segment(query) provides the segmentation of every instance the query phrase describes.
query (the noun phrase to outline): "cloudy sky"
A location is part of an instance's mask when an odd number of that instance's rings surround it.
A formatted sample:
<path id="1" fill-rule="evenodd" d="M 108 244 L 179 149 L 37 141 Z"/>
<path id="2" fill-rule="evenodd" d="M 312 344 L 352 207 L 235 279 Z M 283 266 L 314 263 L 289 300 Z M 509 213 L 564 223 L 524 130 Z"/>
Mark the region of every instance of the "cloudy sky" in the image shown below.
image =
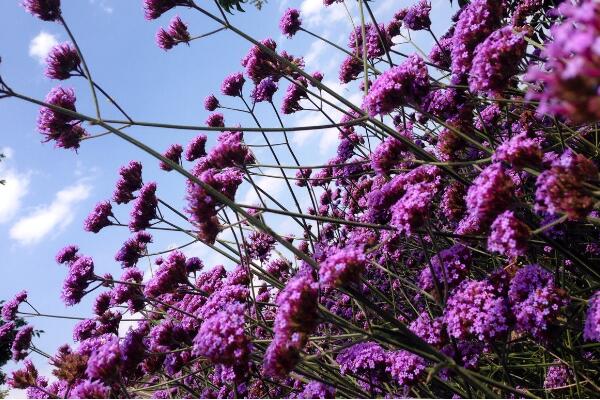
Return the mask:
<path id="1" fill-rule="evenodd" d="M 42 313 L 78 316 L 90 315 L 90 299 L 75 307 L 65 308 L 58 297 L 66 271 L 54 262 L 55 252 L 66 244 L 77 243 L 85 253 L 94 257 L 97 270 L 120 276 L 120 268 L 112 259 L 128 233 L 125 229 L 109 227 L 96 235 L 82 232 L 82 221 L 97 201 L 111 197 L 119 166 L 133 159 L 143 161 L 145 179 L 158 181 L 159 196 L 181 207 L 185 188 L 182 177 L 160 171 L 156 162 L 129 145 L 109 136 L 84 143 L 78 153 L 54 148 L 51 143 L 41 143 L 41 135 L 35 130 L 38 107 L 15 100 L 1 100 L 0 105 L 0 148 L 7 158 L 0 165 L 0 179 L 6 179 L 6 185 L 0 188 L 0 277 L 0 299 L 9 298 L 21 289 L 27 289 L 32 302 Z M 189 24 L 192 36 L 211 31 L 216 26 L 197 13 L 179 8 L 152 22 L 144 21 L 141 0 L 63 0 L 63 14 L 77 38 L 96 81 L 112 94 L 136 120 L 201 125 L 208 114 L 202 107 L 204 96 L 213 92 L 217 94 L 224 75 L 241 70 L 240 61 L 250 46 L 227 31 L 165 52 L 154 44 L 155 31 L 177 13 Z M 328 84 L 353 102 L 361 101 L 355 89 L 342 87 L 337 82 L 337 69 L 344 55 L 301 32 L 292 40 L 284 38 L 278 31 L 278 19 L 285 7 L 294 6 L 301 10 L 305 27 L 345 47 L 351 29 L 345 8 L 339 4 L 324 10 L 321 0 L 271 0 L 260 13 L 249 7 L 246 13 L 233 15 L 232 22 L 259 39 L 273 37 L 280 48 L 305 58 L 307 72 L 322 71 Z M 39 21 L 26 13 L 15 0 L 0 1 L 0 52 L 2 77 L 17 91 L 41 100 L 56 83 L 43 77 L 44 59 L 51 47 L 68 39 L 58 24 Z M 292 134 L 293 145 L 305 164 L 322 164 L 336 151 L 337 133 L 331 130 Z M 35 342 L 40 349 L 52 354 L 59 345 L 71 341 L 71 331 L 75 321 L 36 318 L 30 322 L 47 333 Z M 131 129 L 130 133 L 161 151 L 174 142 L 185 144 L 198 133 L 158 129 Z M 85 81 L 71 79 L 61 84 L 74 88 L 78 96 L 78 111 L 93 114 L 93 107 Z M 381 22 L 387 22 L 397 9 L 412 4 L 395 0 L 377 0 L 373 6 Z M 452 12 L 446 0 L 433 0 L 435 31 L 443 32 Z M 322 124 L 328 122 L 316 112 L 285 118 L 288 125 Z M 260 178 L 257 183 L 275 196 L 288 196 L 281 180 Z M 155 235 L 154 251 L 184 243 L 186 238 L 169 235 Z M 202 256 L 209 267 L 222 260 L 197 245 L 188 253 Z M 253 124 L 243 115 L 226 112 L 226 124 L 248 126 Z M 237 197 L 244 203 L 257 203 L 256 195 L 244 187 Z M 263 126 L 277 126 L 273 112 L 259 112 Z M 121 118 L 104 100 L 101 104 L 105 117 Z M 254 148 L 257 155 L 265 164 L 274 162 L 263 148 Z M 428 50 L 431 40 L 428 36 L 416 35 L 414 40 Z M 247 143 L 263 143 L 257 134 L 246 133 Z M 126 221 L 128 209 L 116 209 L 117 216 Z M 273 219 L 282 233 L 293 228 Z M 279 174 L 278 170 L 263 170 L 267 174 Z M 224 100 L 232 106 L 242 106 L 229 100 Z M 357 12 L 350 3 L 350 14 Z"/>

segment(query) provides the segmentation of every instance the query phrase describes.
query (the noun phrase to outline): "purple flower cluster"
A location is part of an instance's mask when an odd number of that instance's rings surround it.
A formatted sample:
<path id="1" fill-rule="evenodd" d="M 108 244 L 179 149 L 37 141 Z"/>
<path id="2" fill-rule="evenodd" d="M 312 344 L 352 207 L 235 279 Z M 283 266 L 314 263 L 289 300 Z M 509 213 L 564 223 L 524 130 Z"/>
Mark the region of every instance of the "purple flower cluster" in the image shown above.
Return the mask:
<path id="1" fill-rule="evenodd" d="M 53 47 L 46 58 L 47 67 L 46 68 L 45 74 L 48 78 L 62 80 L 68 79 L 73 71 L 77 71 L 81 62 L 79 55 L 74 46 L 69 43 L 63 43 Z"/>
<path id="2" fill-rule="evenodd" d="M 583 332 L 583 336 L 585 340 L 589 341 L 600 342 L 600 291 L 598 291 L 591 296 L 588 302 L 588 307 Z"/>
<path id="3" fill-rule="evenodd" d="M 280 20 L 279 25 L 281 32 L 289 38 L 293 36 L 297 33 L 301 26 L 300 12 L 296 9 L 292 8 L 288 8 L 284 13 Z"/>
<path id="4" fill-rule="evenodd" d="M 553 276 L 537 265 L 530 265 L 518 270 L 510 283 L 508 294 L 512 310 L 515 317 L 517 330 L 529 333 L 538 339 L 545 339 L 550 335 L 552 326 L 560 314 L 561 308 L 569 304 L 565 291 L 555 286 Z"/>
<path id="5" fill-rule="evenodd" d="M 181 158 L 183 151 L 183 147 L 178 144 L 173 144 L 164 152 L 163 156 L 168 159 L 174 163 L 179 164 L 181 163 Z M 170 171 L 172 170 L 171 166 L 166 163 L 161 161 L 159 165 L 160 168 L 165 171 Z"/>
<path id="6" fill-rule="evenodd" d="M 424 374 L 427 364 L 424 358 L 406 350 L 397 351 L 388 353 L 388 363 L 387 370 L 399 385 L 405 386 L 406 385 L 411 385 L 417 382 L 420 377 Z"/>
<path id="7" fill-rule="evenodd" d="M 127 268 L 134 267 L 138 261 L 145 253 L 147 248 L 147 244 L 152 242 L 152 235 L 144 231 L 140 231 L 135 233 L 133 237 L 127 240 L 115 256 L 115 260 L 121 263 L 123 268 Z"/>
<path id="8" fill-rule="evenodd" d="M 92 258 L 85 256 L 81 256 L 70 264 L 67 277 L 64 282 L 61 296 L 65 304 L 69 306 L 79 303 L 83 297 L 88 286 L 94 278 L 94 264 Z"/>
<path id="9" fill-rule="evenodd" d="M 144 289 L 144 295 L 151 297 L 155 297 L 170 292 L 181 284 L 185 284 L 188 280 L 187 277 L 186 258 L 184 254 L 178 251 L 173 251 L 166 260 L 163 261 L 158 270 L 156 270 L 154 275 L 147 283 Z"/>
<path id="10" fill-rule="evenodd" d="M 113 217 L 112 208 L 112 204 L 108 201 L 102 201 L 96 205 L 94 209 L 86 218 L 84 222 L 84 230 L 88 232 L 97 233 L 102 229 L 112 224 L 109 217 Z"/>
<path id="11" fill-rule="evenodd" d="M 594 163 L 583 155 L 567 150 L 558 158 L 552 162 L 551 168 L 541 173 L 538 177 L 536 183 L 536 209 L 552 214 L 565 213 L 572 219 L 582 219 L 591 211 L 594 201 L 592 197 L 584 190 L 584 181 L 597 179 L 598 169 Z"/>
<path id="12" fill-rule="evenodd" d="M 494 32 L 483 42 L 475 49 L 468 80 L 470 90 L 473 92 L 482 92 L 490 94 L 495 94 L 503 91 L 508 84 L 510 79 L 518 72 L 518 63 L 525 54 L 526 44 L 523 33 L 515 33 L 513 26 L 507 26 Z"/>
<path id="13" fill-rule="evenodd" d="M 592 0 L 585 0 L 578 4 L 566 2 L 559 6 L 558 12 L 566 18 L 556 22 L 551 29 L 552 40 L 546 43 L 540 55 L 545 61 L 541 66 L 531 65 L 527 79 L 535 83 L 540 83 L 540 90 L 535 89 L 537 85 L 532 85 L 528 94 L 528 98 L 539 100 L 538 112 L 562 116 L 577 122 L 596 122 L 600 117 L 598 102 L 600 98 L 600 65 L 598 61 L 600 53 L 597 43 L 597 39 L 600 34 L 600 25 L 597 18 L 600 13 L 600 4 Z"/>
<path id="14" fill-rule="evenodd" d="M 301 271 L 291 279 L 278 296 L 276 302 L 278 307 L 274 324 L 274 337 L 265 354 L 263 369 L 266 375 L 276 377 L 286 376 L 296 364 L 299 357 L 299 353 L 306 343 L 307 335 L 311 333 L 317 324 L 318 286 L 309 273 Z"/>
<path id="15" fill-rule="evenodd" d="M 206 155 L 206 146 L 207 136 L 202 134 L 196 137 L 191 141 L 189 143 L 185 151 L 185 159 L 191 162 L 196 160 Z"/>
<path id="16" fill-rule="evenodd" d="M 486 281 L 465 280 L 457 287 L 449 297 L 444 314 L 444 320 L 449 336 L 459 339 L 466 339 L 470 337 L 474 337 L 482 341 L 492 340 L 507 332 L 509 328 L 508 321 L 508 306 L 505 299 L 497 295 L 495 287 Z"/>
<path id="17" fill-rule="evenodd" d="M 180 43 L 188 43 L 191 39 L 190 35 L 188 31 L 188 26 L 181 20 L 179 16 L 175 16 L 170 22 L 168 28 L 165 30 L 164 28 L 160 28 L 156 35 L 156 41 L 159 47 L 165 51 L 170 49 Z"/>
<path id="18" fill-rule="evenodd" d="M 407 9 L 402 19 L 402 21 L 407 28 L 415 31 L 422 30 L 427 30 L 430 28 L 431 24 L 430 14 L 431 10 L 431 3 L 426 0 L 421 0 L 411 7 Z"/>
<path id="19" fill-rule="evenodd" d="M 374 342 L 361 342 L 350 347 L 337 354 L 336 361 L 340 366 L 340 372 L 343 374 L 351 374 L 358 378 L 357 382 L 359 386 L 370 393 L 381 393 L 380 384 L 384 381 L 388 364 L 388 357 L 384 349 L 378 344 Z"/>
<path id="20" fill-rule="evenodd" d="M 158 204 L 158 200 L 155 193 L 157 186 L 153 181 L 144 185 L 141 189 L 138 196 L 133 205 L 130 216 L 129 229 L 133 232 L 137 232 L 146 229 L 150 226 L 150 221 L 156 217 L 156 211 Z"/>
<path id="21" fill-rule="evenodd" d="M 430 265 L 425 265 L 421 271 L 419 278 L 419 285 L 423 290 L 430 291 L 434 290 L 438 284 L 443 287 L 447 286 L 451 290 L 463 281 L 470 271 L 472 257 L 471 252 L 467 247 L 460 245 L 455 245 L 432 256 L 430 260 Z"/>
<path id="22" fill-rule="evenodd" d="M 1 313 L 2 320 L 6 322 L 14 320 L 16 318 L 16 314 L 21 303 L 26 301 L 28 295 L 26 291 L 22 291 L 17 294 L 10 300 L 5 303 L 2 308 Z"/>
<path id="23" fill-rule="evenodd" d="M 265 102 L 272 102 L 273 96 L 278 89 L 278 85 L 271 77 L 267 77 L 259 82 L 252 91 L 251 96 L 255 103 Z"/>
<path id="24" fill-rule="evenodd" d="M 22 4 L 26 11 L 40 19 L 44 21 L 58 21 L 61 17 L 61 10 L 60 6 L 61 4 L 60 0 L 24 0 Z"/>
<path id="25" fill-rule="evenodd" d="M 505 211 L 496 218 L 491 226 L 491 231 L 488 240 L 488 250 L 497 252 L 509 257 L 515 257 L 524 255 L 527 250 L 527 245 L 530 235 L 530 231 L 527 225 L 516 217 L 512 211 Z"/>
<path id="26" fill-rule="evenodd" d="M 87 134 L 78 121 L 73 117 L 58 110 L 46 107 L 42 107 L 39 112 L 37 123 L 39 132 L 45 136 L 45 141 L 55 140 L 57 147 L 61 147 L 67 149 L 78 149 L 80 142 Z M 49 92 L 45 99 L 45 103 L 70 111 L 75 112 L 76 110 L 75 106 L 76 98 L 73 90 L 60 87 L 56 87 Z"/>
<path id="27" fill-rule="evenodd" d="M 241 96 L 243 86 L 245 82 L 245 77 L 244 79 L 243 74 L 238 72 L 239 73 L 234 73 L 226 77 L 223 82 L 221 86 L 221 90 L 222 94 L 229 96 Z"/>
<path id="28" fill-rule="evenodd" d="M 364 270 L 366 266 L 366 257 L 363 249 L 359 247 L 348 247 L 341 249 L 335 249 L 336 251 L 325 259 L 320 265 L 319 273 L 320 279 L 320 283 L 325 286 L 334 287 L 339 287 L 357 282 L 361 274 Z"/>
<path id="29" fill-rule="evenodd" d="M 142 188 L 143 184 L 142 179 L 142 164 L 137 161 L 130 161 L 128 165 L 122 166 L 119 171 L 120 178 L 117 182 L 113 196 L 113 201 L 118 204 L 125 204 L 134 199 L 134 192 Z"/>
<path id="30" fill-rule="evenodd" d="M 418 103 L 423 96 L 426 95 L 429 89 L 429 80 L 427 68 L 422 59 L 418 55 L 413 55 L 404 61 L 401 65 L 391 68 L 378 77 L 373 84 L 363 102 L 363 107 L 368 111 L 371 116 L 375 116 L 379 114 L 388 114 L 398 107 L 412 103 Z"/>

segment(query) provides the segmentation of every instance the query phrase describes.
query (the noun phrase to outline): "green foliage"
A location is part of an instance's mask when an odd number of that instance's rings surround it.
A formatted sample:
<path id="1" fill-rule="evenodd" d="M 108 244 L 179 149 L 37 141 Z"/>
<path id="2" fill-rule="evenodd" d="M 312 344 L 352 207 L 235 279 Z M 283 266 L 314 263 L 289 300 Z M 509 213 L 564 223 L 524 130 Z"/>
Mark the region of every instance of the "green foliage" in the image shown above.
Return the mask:
<path id="1" fill-rule="evenodd" d="M 248 0 L 218 0 L 218 2 L 223 9 L 229 13 L 232 13 L 232 9 L 236 9 L 237 11 L 244 12 L 244 9 L 242 8 L 242 4 L 247 2 Z M 250 4 L 254 5 L 259 11 L 267 2 L 267 0 L 249 0 Z"/>

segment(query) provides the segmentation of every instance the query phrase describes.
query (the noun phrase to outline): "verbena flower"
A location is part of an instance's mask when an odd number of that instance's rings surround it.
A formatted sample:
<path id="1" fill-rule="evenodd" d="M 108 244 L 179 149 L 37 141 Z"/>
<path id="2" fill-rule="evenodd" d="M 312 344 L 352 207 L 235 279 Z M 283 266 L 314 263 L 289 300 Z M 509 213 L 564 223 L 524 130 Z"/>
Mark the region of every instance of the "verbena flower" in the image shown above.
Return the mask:
<path id="1" fill-rule="evenodd" d="M 191 141 L 189 143 L 185 151 L 185 159 L 190 162 L 200 158 L 206 155 L 206 148 L 207 136 L 202 134 L 196 137 Z"/>
<path id="2" fill-rule="evenodd" d="M 68 79 L 73 71 L 77 71 L 81 62 L 79 55 L 75 47 L 69 43 L 63 43 L 53 47 L 46 58 L 46 62 L 47 66 L 45 72 L 45 74 L 48 78 L 61 80 Z"/>
<path id="3" fill-rule="evenodd" d="M 524 255 L 527 250 L 527 245 L 530 235 L 530 231 L 527 225 L 518 219 L 512 211 L 505 211 L 495 219 L 491 227 L 491 231 L 488 240 L 488 250 L 497 252 L 510 257 L 515 257 Z"/>
<path id="4" fill-rule="evenodd" d="M 85 131 L 73 117 L 46 107 L 42 107 L 39 112 L 37 123 L 38 131 L 45 136 L 44 142 L 52 140 L 56 142 L 56 146 L 68 149 L 78 149 L 80 141 L 88 135 Z M 76 99 L 73 89 L 65 89 L 61 87 L 56 87 L 49 92 L 45 99 L 46 103 L 71 111 L 76 111 L 75 105 Z"/>
<path id="5" fill-rule="evenodd" d="M 22 4 L 26 11 L 40 19 L 46 21 L 57 21 L 61 16 L 60 0 L 24 0 Z"/>
<path id="6" fill-rule="evenodd" d="M 277 83 L 271 78 L 267 77 L 259 82 L 255 87 L 251 94 L 252 99 L 257 103 L 264 102 L 272 102 L 273 96 L 278 89 Z"/>
<path id="7" fill-rule="evenodd" d="M 388 365 L 388 358 L 384 349 L 378 344 L 374 342 L 361 342 L 345 349 L 337 355 L 336 360 L 340 367 L 341 374 L 350 374 L 359 378 L 357 382 L 359 386 L 370 393 L 381 393 L 380 384 L 385 380 L 386 369 Z"/>
<path id="8" fill-rule="evenodd" d="M 33 326 L 27 325 L 17 331 L 11 347 L 12 357 L 14 361 L 19 361 L 24 360 L 28 356 L 32 339 L 33 333 Z"/>
<path id="9" fill-rule="evenodd" d="M 86 218 L 84 222 L 84 230 L 88 232 L 97 233 L 106 226 L 113 225 L 109 218 L 113 216 L 111 203 L 108 201 L 102 201 L 96 205 L 94 209 Z"/>
<path id="10" fill-rule="evenodd" d="M 387 354 L 388 362 L 387 370 L 399 385 L 411 385 L 417 382 L 421 378 L 425 371 L 427 364 L 424 358 L 409 351 L 405 350 L 394 351 Z"/>
<path id="11" fill-rule="evenodd" d="M 153 181 L 144 185 L 141 189 L 138 196 L 133 205 L 130 216 L 129 229 L 133 232 L 140 231 L 146 229 L 150 226 L 150 221 L 156 217 L 156 209 L 158 205 L 158 200 L 156 196 L 156 191 L 157 185 Z"/>
<path id="12" fill-rule="evenodd" d="M 600 292 L 596 291 L 590 298 L 588 302 L 588 307 L 584 326 L 583 331 L 583 336 L 586 341 L 600 342 Z"/>
<path id="13" fill-rule="evenodd" d="M 177 164 L 181 164 L 181 158 L 183 151 L 183 147 L 178 144 L 173 144 L 167 149 L 163 155 L 164 157 Z M 166 162 L 161 161 L 159 166 L 162 170 L 166 171 L 170 171 L 173 169 Z"/>
<path id="14" fill-rule="evenodd" d="M 333 254 L 329 255 L 320 265 L 319 273 L 320 279 L 320 283 L 326 286 L 338 287 L 357 282 L 361 273 L 363 272 L 366 266 L 366 259 L 363 248 L 357 247 L 347 247 L 340 249 L 333 249 Z"/>
<path id="15" fill-rule="evenodd" d="M 22 291 L 18 293 L 12 298 L 8 301 L 2 306 L 1 315 L 2 319 L 6 322 L 14 320 L 16 318 L 16 314 L 21 303 L 26 301 L 28 295 L 26 291 Z"/>
<path id="16" fill-rule="evenodd" d="M 297 33 L 301 26 L 300 12 L 296 9 L 292 8 L 288 8 L 284 13 L 280 20 L 279 25 L 281 32 L 289 38 L 293 36 Z"/>
<path id="17" fill-rule="evenodd" d="M 166 30 L 164 28 L 160 28 L 156 35 L 156 40 L 157 44 L 160 48 L 164 50 L 168 50 L 180 43 L 188 43 L 191 38 L 188 29 L 187 25 L 181 20 L 179 16 L 175 16 L 170 22 Z"/>
<path id="18" fill-rule="evenodd" d="M 386 71 L 377 78 L 370 89 L 368 95 L 364 98 L 363 106 L 372 117 L 381 114 L 388 114 L 398 107 L 415 103 L 419 103 L 421 98 L 426 95 L 429 89 L 429 80 L 427 68 L 421 58 L 417 55 L 413 55 L 405 60 L 401 65 L 392 68 Z"/>
<path id="19" fill-rule="evenodd" d="M 242 96 L 242 89 L 245 82 L 245 78 L 243 77 L 242 73 L 233 73 L 225 78 L 221 86 L 221 90 L 222 94 L 229 96 Z"/>
<path id="20" fill-rule="evenodd" d="M 134 199 L 134 192 L 142 188 L 143 184 L 142 179 L 142 164 L 137 161 L 130 161 L 128 165 L 122 166 L 119 171 L 120 178 L 117 182 L 113 196 L 113 201 L 118 204 L 125 204 Z"/>
<path id="21" fill-rule="evenodd" d="M 152 242 L 152 235 L 144 231 L 140 231 L 135 233 L 133 237 L 127 240 L 115 256 L 115 260 L 121 263 L 123 268 L 127 268 L 135 266 L 138 260 L 143 256 L 147 249 L 147 244 Z"/>
<path id="22" fill-rule="evenodd" d="M 402 21 L 407 28 L 415 31 L 420 30 L 426 30 L 430 28 L 431 24 L 430 16 L 431 8 L 431 3 L 426 0 L 420 0 L 420 1 L 408 9 L 402 20 Z"/>

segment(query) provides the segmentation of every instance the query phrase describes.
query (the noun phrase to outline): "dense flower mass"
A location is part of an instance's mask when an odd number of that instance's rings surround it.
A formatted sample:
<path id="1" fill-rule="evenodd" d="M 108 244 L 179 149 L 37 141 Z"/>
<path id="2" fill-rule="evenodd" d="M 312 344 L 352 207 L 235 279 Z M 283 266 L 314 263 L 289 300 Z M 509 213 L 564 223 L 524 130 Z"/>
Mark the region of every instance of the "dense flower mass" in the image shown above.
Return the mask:
<path id="1" fill-rule="evenodd" d="M 538 111 L 568 118 L 576 122 L 597 121 L 600 117 L 600 112 L 598 106 L 600 100 L 599 59 L 600 53 L 597 44 L 597 39 L 600 32 L 600 4 L 592 0 L 586 0 L 578 4 L 567 2 L 560 5 L 557 13 L 566 17 L 562 20 L 557 20 L 551 28 L 552 40 L 546 43 L 541 53 L 543 63 L 531 65 L 527 79 L 534 83 L 528 94 L 530 98 L 540 101 Z"/>
<path id="2" fill-rule="evenodd" d="M 57 147 L 86 150 L 66 157 L 92 157 L 120 167 L 111 199 L 99 202 L 83 223 L 93 241 L 64 245 L 54 258 L 59 265 L 39 274 L 50 284 L 57 269 L 65 275 L 60 296 L 65 306 L 79 305 L 69 342 L 48 355 L 52 376 L 46 376 L 29 361 L 48 350 L 44 332 L 26 324 L 43 319 L 65 320 L 32 290 L 0 300 L 0 368 L 10 359 L 19 364 L 8 378 L 0 370 L 0 381 L 32 398 L 374 398 L 599 397 L 600 288 L 600 180 L 599 91 L 600 7 L 597 1 L 479 0 L 438 3 L 422 0 L 407 3 L 325 0 L 283 10 L 279 21 L 248 9 L 265 1 L 139 0 L 146 18 L 165 20 L 155 39 L 165 51 L 185 42 L 193 51 L 161 54 L 178 63 L 139 58 L 143 77 L 153 76 L 149 85 L 131 87 L 124 78 L 118 91 L 138 95 L 143 109 L 108 91 L 112 83 L 96 81 L 132 72 L 122 49 L 140 46 L 128 23 L 113 26 L 122 42 L 108 53 L 116 62 L 97 64 L 101 43 L 87 43 L 68 28 L 72 14 L 57 0 L 21 0 L 27 11 L 63 30 L 70 41 L 49 49 L 45 74 L 52 79 L 75 78 L 82 90 L 54 87 L 43 102 L 11 85 L 10 68 L 0 70 L 0 99 L 34 103 L 40 107 L 37 130 Z M 9 233 L 12 239 L 33 243 L 54 228 L 43 218 L 46 208 L 65 220 L 49 221 L 61 228 L 69 223 L 73 199 L 63 190 L 49 206 L 16 221 Z M 28 187 L 29 179 L 8 166 L 0 171 L 11 212 Z M 14 255 L 20 263 L 9 271 L 29 271 L 22 253 L 7 251 L 5 265 Z M 99 254 L 93 258 L 80 251 L 92 243 Z M 298 44 L 299 32 L 310 36 L 308 47 Z M 230 54 L 244 47 L 233 38 L 248 41 L 243 55 Z M 280 46 L 305 50 L 305 54 L 291 54 Z M 0 222 L 9 221 L 1 202 Z M 60 173 L 60 162 L 52 164 L 51 173 Z M 24 180 L 18 188 L 12 181 L 16 175 Z M 12 53 L 2 54 L 8 68 Z M 121 149 L 119 139 L 134 145 Z M 174 12 L 185 13 L 186 24 Z"/>

